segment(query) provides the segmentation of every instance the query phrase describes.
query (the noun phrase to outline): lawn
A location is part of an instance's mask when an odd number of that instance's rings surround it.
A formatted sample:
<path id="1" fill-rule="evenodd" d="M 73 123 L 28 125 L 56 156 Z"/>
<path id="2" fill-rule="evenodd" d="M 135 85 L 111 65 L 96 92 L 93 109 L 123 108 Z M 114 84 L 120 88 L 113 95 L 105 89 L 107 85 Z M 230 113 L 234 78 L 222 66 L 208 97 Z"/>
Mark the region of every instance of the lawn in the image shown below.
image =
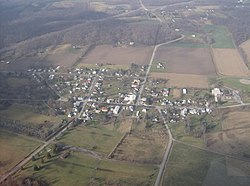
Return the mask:
<path id="1" fill-rule="evenodd" d="M 116 131 L 107 129 L 107 128 L 98 124 L 99 125 L 83 126 L 79 126 L 73 130 L 65 134 L 59 141 L 69 145 L 78 146 L 91 150 L 92 150 L 103 153 L 106 155 L 108 155 L 119 141 L 123 134 Z"/>
<path id="2" fill-rule="evenodd" d="M 204 32 L 210 35 L 212 40 L 213 40 L 212 45 L 213 48 L 235 48 L 232 38 L 231 34 L 226 27 L 222 26 L 212 25 L 205 25 L 203 28 Z"/>
<path id="3" fill-rule="evenodd" d="M 114 161 L 110 160 L 98 160 L 92 157 L 82 154 L 78 152 L 71 152 L 68 158 L 64 159 L 59 158 L 55 157 L 49 160 L 45 160 L 45 163 L 41 163 L 40 160 L 34 161 L 36 162 L 31 161 L 28 165 L 25 166 L 23 172 L 18 173 L 20 177 L 31 176 L 35 178 L 44 180 L 50 185 L 66 186 L 71 185 L 153 185 L 155 179 L 159 169 L 155 166 L 149 165 L 145 165 L 123 162 Z M 34 165 L 38 165 L 43 167 L 38 171 L 34 171 L 33 168 Z"/>
<path id="4" fill-rule="evenodd" d="M 166 167 L 166 170 L 163 181 L 163 185 L 184 186 L 188 186 L 190 185 L 194 186 L 198 186 L 203 185 L 208 175 L 209 169 L 211 168 L 211 164 L 214 163 L 221 162 L 223 157 L 212 153 L 181 144 L 177 143 L 174 143 L 173 149 L 168 163 Z"/>
<path id="5" fill-rule="evenodd" d="M 16 134 L 2 129 L 0 129 L 0 147 L 1 151 L 0 156 L 0 174 L 4 173 L 5 172 L 16 164 L 21 160 L 39 145 L 40 143 L 38 140 L 28 137 L 21 135 Z"/>
<path id="6" fill-rule="evenodd" d="M 52 123 L 61 123 L 61 118 L 59 117 L 50 116 L 39 114 L 34 112 L 34 108 L 28 105 L 22 104 L 13 104 L 4 110 L 0 110 L 0 116 L 1 120 L 15 120 L 20 121 L 25 123 L 40 124 L 46 122 L 44 121 L 48 121 Z"/>

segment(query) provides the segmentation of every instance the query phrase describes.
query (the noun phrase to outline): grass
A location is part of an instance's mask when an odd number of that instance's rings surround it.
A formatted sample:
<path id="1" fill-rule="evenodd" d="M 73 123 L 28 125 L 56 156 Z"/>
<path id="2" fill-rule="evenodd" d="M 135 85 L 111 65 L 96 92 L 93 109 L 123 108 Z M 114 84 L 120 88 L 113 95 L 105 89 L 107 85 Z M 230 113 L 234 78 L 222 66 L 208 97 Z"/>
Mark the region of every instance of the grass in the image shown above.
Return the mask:
<path id="1" fill-rule="evenodd" d="M 163 46 L 166 47 L 175 47 L 190 48 L 208 48 L 209 46 L 207 44 L 194 42 L 185 40 L 184 41 L 182 40 L 180 41 L 179 41 L 166 45 Z"/>
<path id="2" fill-rule="evenodd" d="M 151 67 L 150 72 L 159 72 L 166 73 L 167 69 L 166 66 L 167 68 L 167 62 L 161 61 L 154 61 Z M 161 63 L 159 64 L 163 65 L 164 68 L 157 68 L 158 63 Z"/>
<path id="3" fill-rule="evenodd" d="M 192 147 L 177 143 L 174 143 L 173 149 L 168 163 L 167 166 L 163 181 L 163 185 L 186 186 L 190 185 L 194 186 L 203 185 L 212 162 L 223 161 L 221 160 L 222 156 L 198 149 Z"/>
<path id="4" fill-rule="evenodd" d="M 75 129 L 71 131 L 70 131 L 62 137 L 59 141 L 69 145 L 78 146 L 83 147 L 87 149 L 92 150 L 106 154 L 106 155 L 109 154 L 121 138 L 122 134 L 116 131 L 110 130 L 102 126 L 98 125 L 93 125 L 91 126 L 79 126 Z"/>
<path id="5" fill-rule="evenodd" d="M 19 175 L 24 176 L 31 176 L 37 178 L 41 178 L 46 181 L 50 185 L 66 186 L 69 185 L 88 185 L 89 182 L 91 178 L 95 171 L 95 169 L 98 163 L 97 159 L 75 152 L 76 153 L 72 153 L 69 157 L 65 159 L 55 158 L 51 160 L 46 160 L 44 164 L 40 163 L 40 160 L 34 161 L 36 162 L 31 161 L 30 163 L 25 166 L 25 170 Z M 34 164 L 39 165 L 44 167 L 42 169 L 38 171 L 34 171 L 33 168 Z"/>
<path id="6" fill-rule="evenodd" d="M 182 123 L 174 123 L 176 124 L 171 124 L 169 125 L 172 133 L 173 133 L 173 137 L 177 140 L 190 144 L 195 145 L 200 147 L 204 147 L 202 138 L 197 138 L 195 137 L 191 134 L 186 133 L 185 130 L 185 125 Z"/>
<path id="7" fill-rule="evenodd" d="M 7 79 L 7 84 L 11 87 L 9 88 L 16 89 L 17 89 L 23 86 L 27 86 L 30 85 L 30 82 L 28 78 L 20 78 L 10 77 L 8 78 Z"/>
<path id="8" fill-rule="evenodd" d="M 1 151 L 0 156 L 0 174 L 4 173 L 5 172 L 16 164 L 21 160 L 39 145 L 40 143 L 38 140 L 28 137 L 21 135 L 16 134 L 2 129 L 0 129 L 0 147 Z"/>
<path id="9" fill-rule="evenodd" d="M 117 152 L 119 152 L 114 154 L 115 159 L 117 159 L 126 160 L 134 162 L 151 163 L 160 164 L 165 149 L 168 142 L 168 138 L 164 130 L 161 134 L 160 130 L 156 132 L 151 131 L 133 132 L 128 136 L 126 138 L 122 144 L 119 147 L 117 151 Z"/>
<path id="10" fill-rule="evenodd" d="M 202 135 L 201 137 L 195 137 L 196 133 L 200 133 L 198 131 L 200 130 L 201 124 L 201 123 L 205 122 L 206 123 L 208 127 L 207 128 L 206 133 L 221 131 L 222 130 L 222 126 L 221 125 L 220 120 L 217 116 L 219 115 L 217 114 L 209 114 L 211 115 L 195 116 L 189 116 L 190 129 L 191 131 L 189 132 L 188 133 L 184 122 L 182 122 L 170 124 L 170 127 L 173 134 L 174 138 L 183 142 L 194 145 L 200 147 L 204 147 Z"/>
<path id="11" fill-rule="evenodd" d="M 39 114 L 34 112 L 34 108 L 28 105 L 20 104 L 13 104 L 4 110 L 0 110 L 0 116 L 1 120 L 17 120 L 25 123 L 40 124 L 46 122 L 44 121 L 48 121 L 54 123 L 61 123 L 61 119 L 58 117 L 50 116 Z"/>
<path id="12" fill-rule="evenodd" d="M 45 163 L 41 164 L 40 160 L 30 162 L 19 175 L 21 177 L 26 176 L 30 176 L 47 181 L 49 185 L 59 185 L 57 186 L 66 185 L 106 185 L 104 184 L 111 185 L 109 184 L 118 185 L 151 185 L 154 183 L 158 170 L 157 166 L 147 165 L 143 165 L 131 163 L 114 161 L 110 160 L 98 160 L 92 157 L 76 152 L 71 152 L 70 156 L 66 159 L 62 159 L 55 157 L 49 160 L 45 160 Z M 42 169 L 38 171 L 34 171 L 33 168 L 34 164 L 42 166 Z"/>
<path id="13" fill-rule="evenodd" d="M 212 25 L 205 25 L 203 28 L 203 29 L 206 33 L 211 34 L 211 38 L 213 39 L 212 47 L 215 48 L 235 48 L 232 38 L 231 34 L 226 27 L 222 26 Z"/>
<path id="14" fill-rule="evenodd" d="M 155 181 L 158 171 L 158 167 L 156 166 L 151 165 L 147 165 L 123 162 L 115 162 L 106 160 L 102 160 L 100 164 L 95 175 L 95 184 L 93 185 L 124 185 L 122 186 L 129 185 L 153 185 Z"/>
<path id="15" fill-rule="evenodd" d="M 127 70 L 131 67 L 128 65 L 116 65 L 106 64 L 102 65 L 90 64 L 80 63 L 76 66 L 80 68 L 82 67 L 94 69 L 101 69 L 99 68 L 105 69 L 118 70 L 122 69 L 120 70 Z"/>

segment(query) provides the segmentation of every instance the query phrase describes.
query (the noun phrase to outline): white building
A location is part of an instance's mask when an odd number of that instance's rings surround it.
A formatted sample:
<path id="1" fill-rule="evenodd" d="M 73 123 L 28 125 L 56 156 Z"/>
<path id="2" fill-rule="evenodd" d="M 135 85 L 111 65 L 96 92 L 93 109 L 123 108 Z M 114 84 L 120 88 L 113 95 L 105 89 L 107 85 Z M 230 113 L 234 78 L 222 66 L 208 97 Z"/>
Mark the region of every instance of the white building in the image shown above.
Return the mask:
<path id="1" fill-rule="evenodd" d="M 120 110 L 120 106 L 116 106 L 113 111 L 114 112 L 112 113 L 117 115 L 118 114 Z"/>

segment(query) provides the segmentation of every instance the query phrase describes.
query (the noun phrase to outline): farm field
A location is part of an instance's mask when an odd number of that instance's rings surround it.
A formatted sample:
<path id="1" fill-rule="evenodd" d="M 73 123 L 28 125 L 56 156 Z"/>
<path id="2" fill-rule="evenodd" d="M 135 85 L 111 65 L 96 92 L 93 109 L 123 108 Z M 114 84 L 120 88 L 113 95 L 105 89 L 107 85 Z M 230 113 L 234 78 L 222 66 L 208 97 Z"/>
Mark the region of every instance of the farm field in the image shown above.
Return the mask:
<path id="1" fill-rule="evenodd" d="M 12 61 L 10 61 L 10 63 L 3 68 L 3 70 L 12 71 L 25 71 L 34 66 L 43 58 L 36 56 L 38 57 L 26 57 L 20 58 L 16 60 Z"/>
<path id="2" fill-rule="evenodd" d="M 0 130 L 0 146 L 1 150 L 0 157 L 0 174 L 2 174 L 15 165 L 33 150 L 40 144 L 42 143 L 37 140 L 32 138 L 17 134 L 1 129 Z"/>
<path id="3" fill-rule="evenodd" d="M 216 65 L 217 67 L 218 73 L 228 76 L 245 77 L 249 76 L 249 71 L 247 67 L 240 56 L 237 50 L 235 49 L 212 49 L 213 53 L 213 57 Z"/>
<path id="4" fill-rule="evenodd" d="M 235 156 L 242 158 L 249 158 L 250 156 L 250 148 L 248 143 L 250 139 L 250 128 L 243 128 L 241 129 L 236 129 L 223 131 L 219 132 L 211 133 L 206 134 L 205 139 L 206 137 L 206 144 L 207 148 L 216 151 Z"/>
<path id="5" fill-rule="evenodd" d="M 167 132 L 158 130 L 159 131 L 148 130 L 144 130 L 146 131 L 135 131 L 130 134 L 124 139 L 122 143 L 115 152 L 113 158 L 115 159 L 129 161 L 134 162 L 147 163 L 154 164 L 152 163 L 158 164 L 161 162 L 163 154 L 167 144 L 168 139 Z"/>
<path id="6" fill-rule="evenodd" d="M 93 125 L 95 126 L 79 126 L 75 129 L 64 135 L 59 141 L 68 145 L 71 145 L 85 148 L 91 150 L 92 150 L 108 155 L 119 141 L 122 137 L 122 133 L 108 129 L 103 126 L 97 125 Z"/>
<path id="7" fill-rule="evenodd" d="M 249 54 L 250 48 L 250 40 L 248 40 L 246 41 L 240 45 L 241 50 L 242 49 L 248 63 L 249 68 L 250 66 L 250 52 Z"/>
<path id="8" fill-rule="evenodd" d="M 168 73 L 150 73 L 150 77 L 152 78 L 159 79 L 167 79 L 170 87 L 176 87 L 181 88 L 185 87 L 190 88 L 208 88 L 208 81 L 207 77 L 202 75 L 186 74 Z"/>
<path id="9" fill-rule="evenodd" d="M 154 62 L 166 62 L 166 72 L 171 73 L 187 74 L 204 75 L 214 75 L 216 74 L 216 70 L 213 63 L 211 58 L 209 49 L 205 48 L 191 48 L 171 47 L 173 48 L 167 47 L 160 47 L 156 53 Z"/>
<path id="10" fill-rule="evenodd" d="M 203 28 L 204 32 L 213 40 L 211 47 L 212 45 L 212 48 L 231 48 L 231 49 L 235 48 L 232 38 L 232 36 L 228 29 L 227 28 L 223 26 L 211 25 L 205 25 Z"/>
<path id="11" fill-rule="evenodd" d="M 72 48 L 72 46 L 68 44 L 64 44 L 66 45 L 60 45 L 51 51 L 49 51 L 46 57 L 40 61 L 41 66 L 42 65 L 49 66 L 54 65 L 52 66 L 57 66 L 70 67 L 79 59 L 86 48 L 78 49 L 76 49 Z"/>
<path id="12" fill-rule="evenodd" d="M 54 123 L 56 124 L 61 123 L 61 119 L 63 118 L 53 116 L 49 116 L 36 113 L 32 107 L 28 105 L 20 104 L 13 104 L 7 108 L 3 110 L 0 110 L 0 117 L 2 121 L 5 120 L 13 120 L 20 121 L 25 123 L 40 124 L 41 124 L 47 121 L 50 121 L 50 123 Z"/>
<path id="13" fill-rule="evenodd" d="M 222 114 L 223 119 L 222 124 L 222 129 L 224 130 L 228 130 L 238 128 L 250 128 L 250 110 L 246 111 L 247 110 L 241 110 L 243 111 L 237 110 L 239 111 L 235 111 L 229 112 L 231 111 Z"/>
<path id="14" fill-rule="evenodd" d="M 220 162 L 222 157 L 218 155 L 205 151 L 188 146 L 175 142 L 167 165 L 169 167 L 166 170 L 163 180 L 163 185 L 173 185 L 177 186 L 186 185 L 190 185 L 194 186 L 203 185 L 206 179 L 208 172 L 211 167 L 212 163 Z M 218 176 L 214 177 L 210 179 L 214 179 Z"/>
<path id="15" fill-rule="evenodd" d="M 122 65 L 126 65 L 130 66 L 133 63 L 137 64 L 146 65 L 148 64 L 152 53 L 153 48 L 151 47 L 145 47 L 141 46 L 135 47 L 115 47 L 108 45 L 101 45 L 96 47 L 91 51 L 89 52 L 87 56 L 83 58 L 81 62 L 80 61 L 79 66 L 82 64 L 109 64 Z"/>
<path id="16" fill-rule="evenodd" d="M 72 152 L 66 159 L 63 159 L 56 157 L 48 161 L 46 160 L 44 164 L 42 164 L 42 169 L 38 171 L 33 171 L 33 166 L 40 163 L 36 161 L 35 162 L 31 162 L 26 166 L 24 171 L 19 173 L 19 177 L 30 176 L 38 179 L 41 178 L 51 185 L 116 185 L 146 185 L 148 182 L 153 184 L 158 170 L 157 166 L 134 164 L 115 161 L 105 160 L 99 160 L 89 156 L 76 152 Z"/>

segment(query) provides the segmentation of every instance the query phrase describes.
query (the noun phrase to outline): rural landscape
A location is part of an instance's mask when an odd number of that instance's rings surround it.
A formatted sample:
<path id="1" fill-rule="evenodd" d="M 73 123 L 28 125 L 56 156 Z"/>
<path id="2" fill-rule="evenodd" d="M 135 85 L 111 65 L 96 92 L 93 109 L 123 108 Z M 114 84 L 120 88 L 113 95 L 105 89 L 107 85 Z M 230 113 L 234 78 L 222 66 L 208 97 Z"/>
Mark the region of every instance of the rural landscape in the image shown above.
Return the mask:
<path id="1" fill-rule="evenodd" d="M 70 185 L 81 186 L 131 186 L 250 186 L 250 0 L 61 0 L 0 0 L 0 186 L 66 186 Z"/>

